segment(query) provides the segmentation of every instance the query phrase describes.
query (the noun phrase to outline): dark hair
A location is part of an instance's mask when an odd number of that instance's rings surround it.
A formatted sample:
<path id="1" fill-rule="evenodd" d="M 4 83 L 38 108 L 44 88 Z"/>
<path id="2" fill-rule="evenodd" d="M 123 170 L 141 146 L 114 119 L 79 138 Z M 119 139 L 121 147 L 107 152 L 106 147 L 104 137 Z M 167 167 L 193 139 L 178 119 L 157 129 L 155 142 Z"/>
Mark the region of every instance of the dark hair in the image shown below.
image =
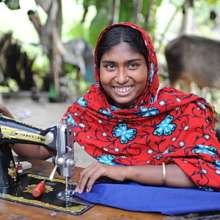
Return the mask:
<path id="1" fill-rule="evenodd" d="M 96 50 L 97 50 L 97 64 L 99 68 L 100 66 L 100 62 L 102 57 L 104 53 L 111 49 L 113 47 L 122 42 L 125 42 L 129 44 L 132 49 L 146 57 L 148 56 L 148 52 L 143 39 L 140 32 L 130 27 L 126 26 L 116 26 L 111 28 L 111 29 L 104 33 L 100 41 Z"/>

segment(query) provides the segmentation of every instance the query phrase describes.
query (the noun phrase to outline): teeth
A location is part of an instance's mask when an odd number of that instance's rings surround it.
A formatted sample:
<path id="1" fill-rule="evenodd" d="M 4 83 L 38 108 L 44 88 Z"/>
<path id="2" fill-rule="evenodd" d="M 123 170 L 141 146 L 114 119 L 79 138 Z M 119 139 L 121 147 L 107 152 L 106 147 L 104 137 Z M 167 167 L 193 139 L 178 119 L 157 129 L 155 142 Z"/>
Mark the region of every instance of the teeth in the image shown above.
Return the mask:
<path id="1" fill-rule="evenodd" d="M 126 87 L 114 87 L 114 89 L 116 93 L 124 95 L 129 93 L 132 87 L 130 86 Z"/>

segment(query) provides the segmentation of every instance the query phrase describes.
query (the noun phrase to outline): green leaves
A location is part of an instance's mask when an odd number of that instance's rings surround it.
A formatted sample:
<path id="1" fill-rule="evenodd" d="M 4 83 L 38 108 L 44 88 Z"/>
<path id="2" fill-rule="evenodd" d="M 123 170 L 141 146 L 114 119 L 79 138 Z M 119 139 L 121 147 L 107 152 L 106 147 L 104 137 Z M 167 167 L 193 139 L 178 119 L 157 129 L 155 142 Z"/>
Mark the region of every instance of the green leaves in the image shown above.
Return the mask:
<path id="1" fill-rule="evenodd" d="M 116 18 L 115 22 L 121 22 L 128 21 L 136 23 L 148 30 L 148 31 L 153 33 L 155 29 L 156 25 L 156 14 L 157 10 L 164 0 L 138 0 L 140 4 L 140 8 L 138 8 L 136 1 L 132 0 L 116 0 L 117 2 L 116 8 L 113 9 L 114 5 L 114 0 L 103 1 L 97 0 L 85 0 L 81 1 L 85 12 L 83 16 L 86 15 L 90 6 L 96 7 L 96 14 L 92 20 L 89 31 L 89 34 L 87 40 L 94 46 L 97 38 L 101 30 L 106 26 L 112 22 L 113 14 L 112 16 L 113 10 L 116 14 Z M 82 22 L 85 20 L 84 16 Z M 137 20 L 135 19 L 140 18 Z"/>
<path id="2" fill-rule="evenodd" d="M 14 10 L 20 9 L 20 5 L 19 0 L 0 0 L 0 2 L 6 3 L 5 4 L 9 9 Z"/>
<path id="3" fill-rule="evenodd" d="M 121 0 L 120 2 L 119 17 L 119 21 L 131 21 L 131 23 L 134 19 L 134 6 L 133 1 Z"/>
<path id="4" fill-rule="evenodd" d="M 109 14 L 107 13 L 109 13 L 105 8 L 101 8 L 97 13 L 92 22 L 90 26 L 89 33 L 89 42 L 93 45 L 95 45 L 97 38 L 101 30 L 109 24 L 108 16 Z"/>

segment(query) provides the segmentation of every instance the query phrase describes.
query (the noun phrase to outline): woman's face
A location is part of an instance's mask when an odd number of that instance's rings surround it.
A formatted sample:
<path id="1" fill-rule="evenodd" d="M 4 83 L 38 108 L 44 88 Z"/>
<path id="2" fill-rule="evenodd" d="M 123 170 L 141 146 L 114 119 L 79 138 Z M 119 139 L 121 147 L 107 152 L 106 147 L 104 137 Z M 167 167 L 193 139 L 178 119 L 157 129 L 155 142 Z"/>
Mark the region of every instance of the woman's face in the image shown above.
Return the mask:
<path id="1" fill-rule="evenodd" d="M 129 107 L 144 90 L 147 82 L 147 76 L 148 72 L 145 57 L 130 47 L 128 43 L 123 42 L 113 47 L 108 51 L 104 53 L 101 59 L 100 64 L 100 78 L 101 84 L 104 90 L 116 106 L 123 108 L 124 107 Z"/>

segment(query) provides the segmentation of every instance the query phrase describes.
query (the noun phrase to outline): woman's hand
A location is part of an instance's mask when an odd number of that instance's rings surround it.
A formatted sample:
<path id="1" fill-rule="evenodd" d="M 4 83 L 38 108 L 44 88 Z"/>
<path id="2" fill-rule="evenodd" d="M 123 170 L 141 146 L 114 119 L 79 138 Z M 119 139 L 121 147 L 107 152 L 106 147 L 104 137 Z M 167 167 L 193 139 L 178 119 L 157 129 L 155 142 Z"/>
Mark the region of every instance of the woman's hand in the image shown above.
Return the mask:
<path id="1" fill-rule="evenodd" d="M 13 115 L 11 113 L 4 105 L 0 104 L 0 113 L 4 115 L 5 116 L 12 118 L 13 118 Z"/>
<path id="2" fill-rule="evenodd" d="M 86 189 L 87 192 L 91 191 L 92 188 L 96 180 L 101 177 L 106 177 L 110 178 L 114 180 L 120 181 L 124 181 L 126 178 L 126 166 L 115 166 L 105 165 L 98 162 L 95 162 L 83 170 L 80 174 L 80 178 L 78 184 L 75 191 L 80 193 L 82 192 Z"/>

